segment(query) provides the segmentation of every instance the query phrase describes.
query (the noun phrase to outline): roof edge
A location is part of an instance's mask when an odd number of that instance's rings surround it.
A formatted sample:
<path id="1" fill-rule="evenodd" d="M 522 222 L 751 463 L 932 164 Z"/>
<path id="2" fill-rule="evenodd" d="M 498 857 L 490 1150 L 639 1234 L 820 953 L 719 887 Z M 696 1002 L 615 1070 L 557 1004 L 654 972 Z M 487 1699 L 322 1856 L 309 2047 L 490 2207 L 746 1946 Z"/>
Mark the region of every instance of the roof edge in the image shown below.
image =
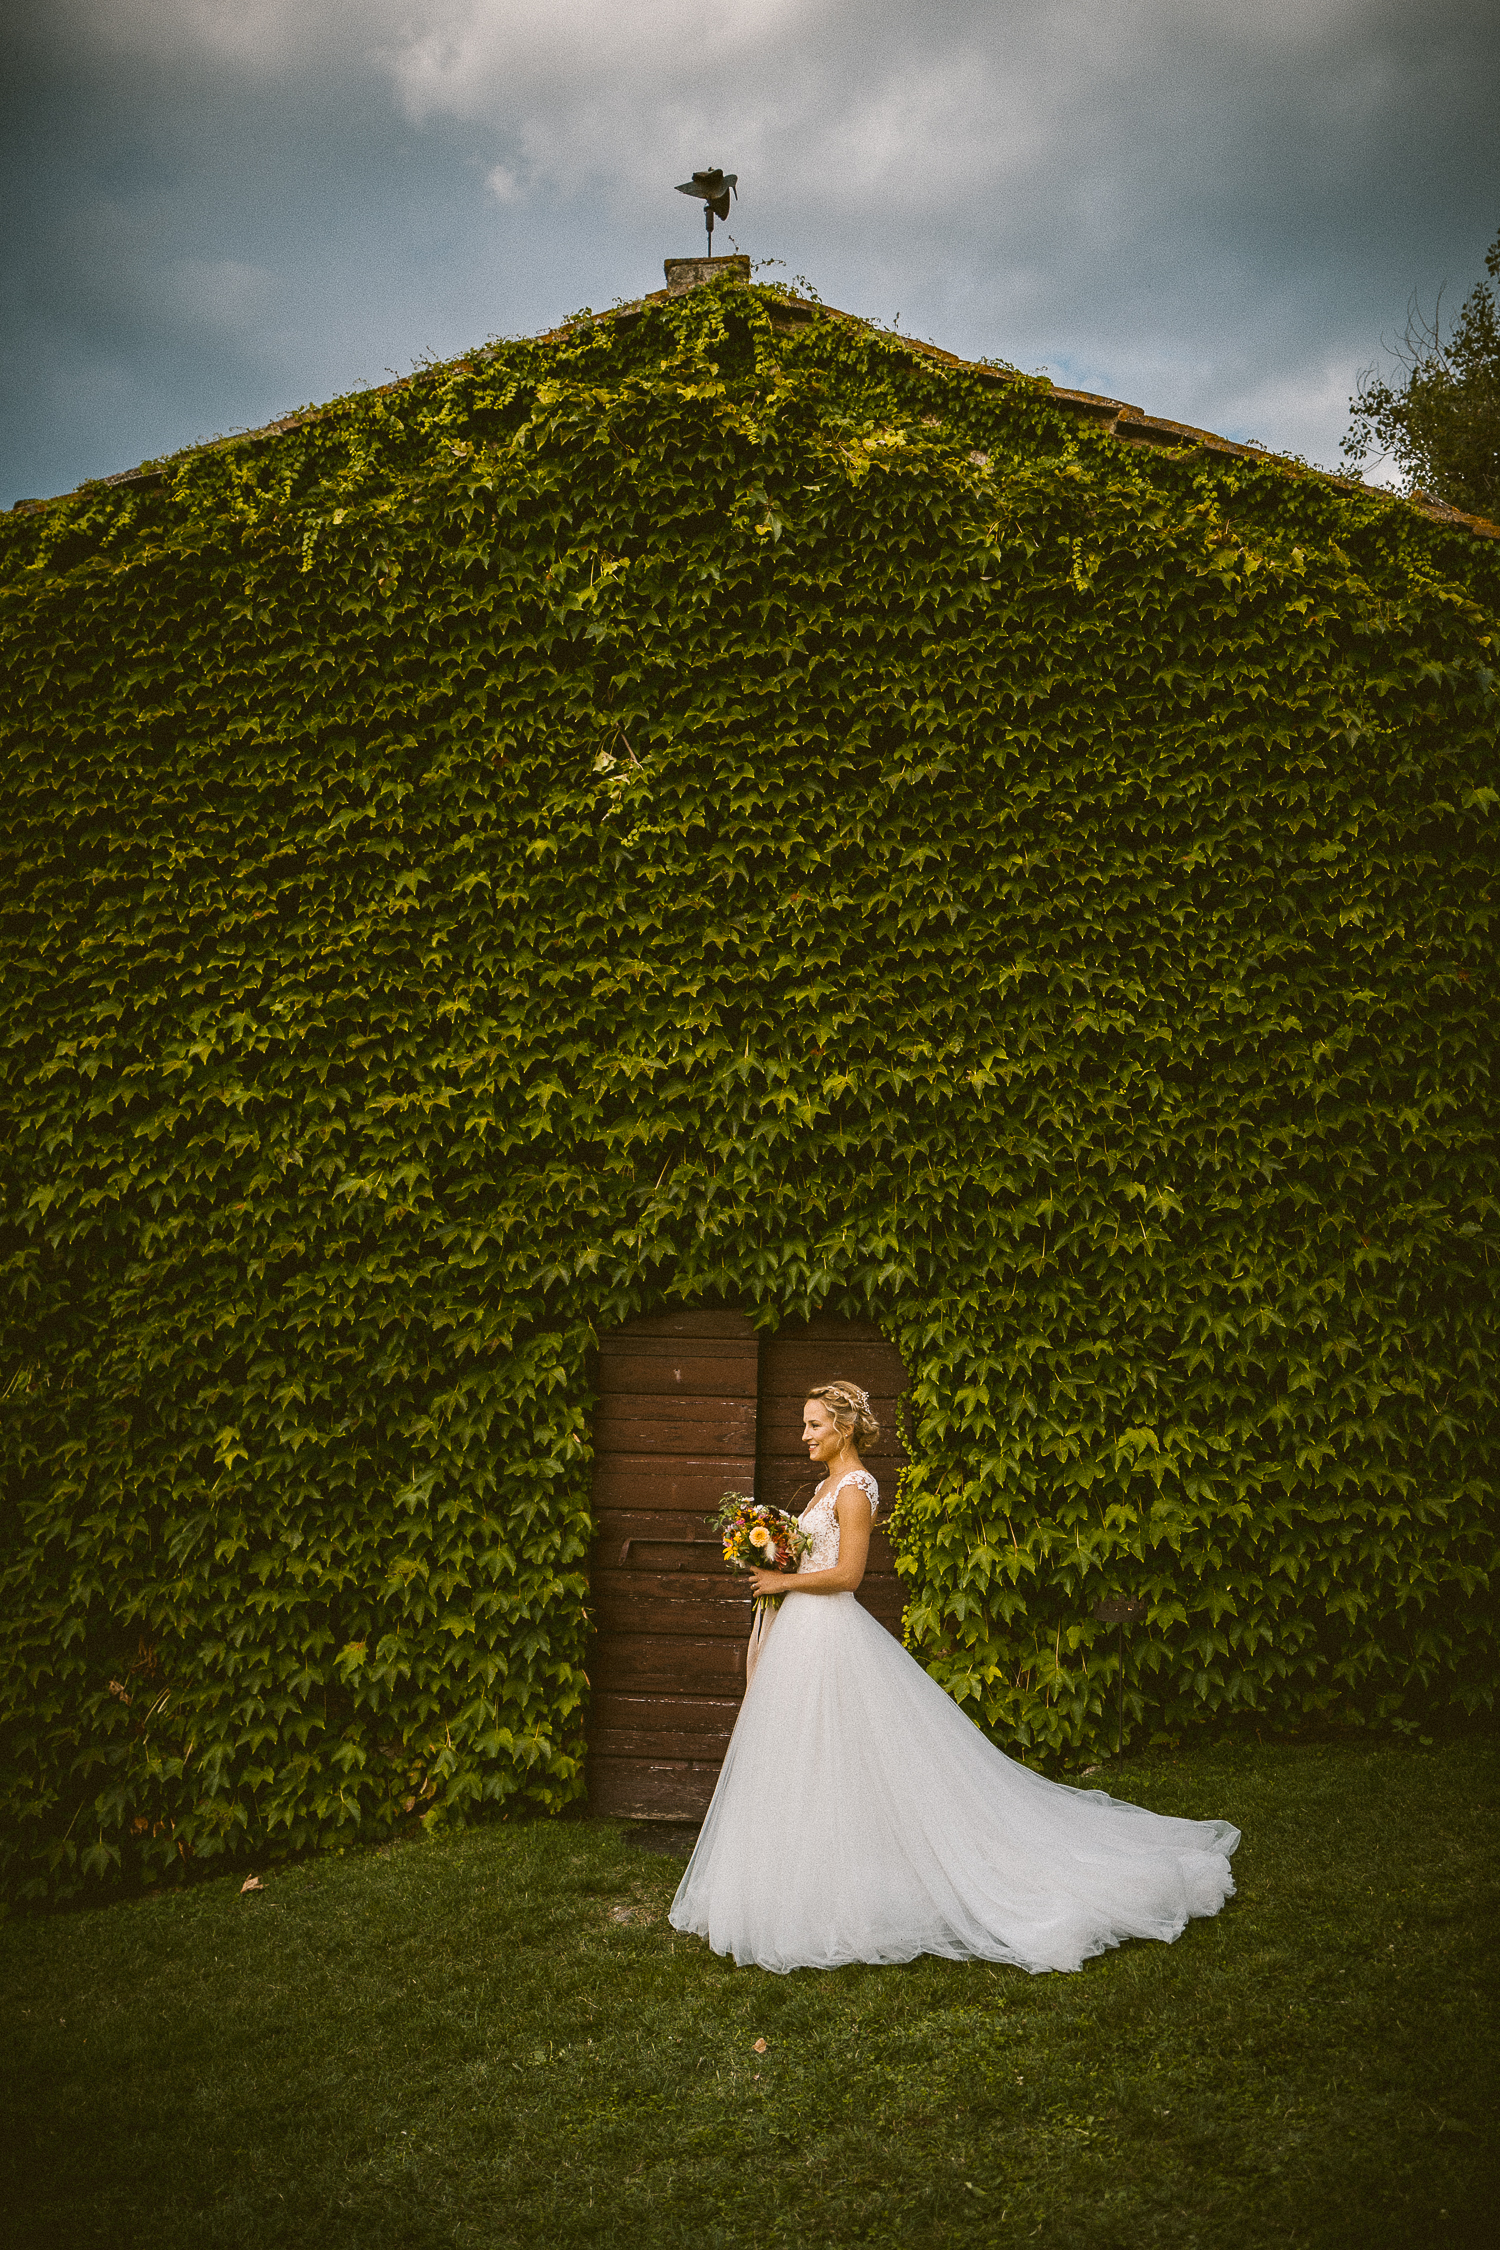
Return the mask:
<path id="1" fill-rule="evenodd" d="M 1313 478 L 1341 492 L 1385 498 L 1435 522 L 1468 531 L 1479 538 L 1500 540 L 1500 525 L 1419 493 L 1402 494 L 1194 426 L 1153 414 L 1127 402 L 1054 384 L 1049 378 L 964 359 L 926 341 L 879 328 L 866 318 L 812 300 L 786 295 L 773 299 L 773 317 L 799 326 L 816 318 L 830 318 L 869 330 L 915 355 L 970 373 L 995 386 L 1017 382 L 1040 387 L 1055 403 L 1122 442 L 1164 450 L 1193 450 L 1239 458 Z M 328 407 L 314 406 L 258 427 L 207 441 L 134 468 L 93 479 L 46 499 L 24 499 L 13 503 L 10 513 L 34 513 L 90 490 L 163 481 L 174 464 L 201 455 L 262 442 L 321 419 Z M 625 323 L 639 317 L 646 307 L 678 300 L 684 292 L 661 289 L 597 313 L 577 316 L 526 341 L 546 343 L 563 339 L 585 319 Z M 484 345 L 357 395 L 377 397 L 429 380 L 447 368 L 497 356 L 502 345 Z"/>

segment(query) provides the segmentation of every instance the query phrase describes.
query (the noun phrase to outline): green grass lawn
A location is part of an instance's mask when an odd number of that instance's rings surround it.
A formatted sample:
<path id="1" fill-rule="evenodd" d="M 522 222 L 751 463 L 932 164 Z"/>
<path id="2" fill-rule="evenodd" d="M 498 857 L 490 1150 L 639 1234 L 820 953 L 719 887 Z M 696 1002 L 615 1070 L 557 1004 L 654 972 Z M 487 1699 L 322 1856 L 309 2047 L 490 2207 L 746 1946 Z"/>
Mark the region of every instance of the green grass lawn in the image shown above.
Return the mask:
<path id="1" fill-rule="evenodd" d="M 615 1824 L 531 1821 L 267 1871 L 264 1891 L 241 1896 L 239 1875 L 149 1899 L 0 1927 L 5 2115 L 0 2237 L 18 2246 L 383 2247 L 906 2244 L 1190 2247 L 1490 2245 L 1500 2240 L 1495 1949 L 1500 1743 L 1487 1735 L 1430 1749 L 1386 1745 L 1217 1750 L 1111 1766 L 1100 1780 L 1165 1812 L 1229 1816 L 1243 1827 L 1238 1898 L 1171 1948 L 1133 1944 L 1066 1977 L 941 1962 L 779 1978 L 724 1963 L 665 1923 L 680 1863 L 647 1854 Z"/>

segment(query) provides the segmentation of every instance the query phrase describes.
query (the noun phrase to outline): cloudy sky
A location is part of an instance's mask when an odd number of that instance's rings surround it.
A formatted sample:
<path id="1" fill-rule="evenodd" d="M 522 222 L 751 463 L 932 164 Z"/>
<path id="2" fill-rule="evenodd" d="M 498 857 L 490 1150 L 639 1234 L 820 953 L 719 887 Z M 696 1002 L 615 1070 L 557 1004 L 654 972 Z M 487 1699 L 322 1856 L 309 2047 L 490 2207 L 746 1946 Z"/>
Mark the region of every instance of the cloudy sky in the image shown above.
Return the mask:
<path id="1" fill-rule="evenodd" d="M 1461 300 L 1500 224 L 1500 9 L 1488 0 L 765 0 L 9 0 L 0 135 L 7 220 L 0 257 L 0 503 L 42 495 L 504 334 L 523 334 L 660 285 L 662 256 L 698 253 L 702 221 L 671 186 L 699 164 L 738 170 L 743 192 L 726 231 L 776 279 L 804 275 L 824 299 L 973 355 L 992 355 L 1227 434 L 1334 463 L 1356 375 L 1403 326 L 1412 293 Z"/>

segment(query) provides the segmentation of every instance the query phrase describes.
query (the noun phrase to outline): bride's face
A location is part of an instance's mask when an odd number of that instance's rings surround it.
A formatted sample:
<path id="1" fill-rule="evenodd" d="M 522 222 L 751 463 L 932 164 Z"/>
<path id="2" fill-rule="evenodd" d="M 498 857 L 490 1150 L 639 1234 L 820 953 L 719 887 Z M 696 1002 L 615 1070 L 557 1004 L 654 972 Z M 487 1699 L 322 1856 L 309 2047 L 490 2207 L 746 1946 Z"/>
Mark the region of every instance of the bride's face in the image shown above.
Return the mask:
<path id="1" fill-rule="evenodd" d="M 804 1408 L 803 1439 L 812 1460 L 825 1464 L 833 1460 L 841 1450 L 844 1440 L 830 1411 L 822 1401 L 808 1400 Z"/>

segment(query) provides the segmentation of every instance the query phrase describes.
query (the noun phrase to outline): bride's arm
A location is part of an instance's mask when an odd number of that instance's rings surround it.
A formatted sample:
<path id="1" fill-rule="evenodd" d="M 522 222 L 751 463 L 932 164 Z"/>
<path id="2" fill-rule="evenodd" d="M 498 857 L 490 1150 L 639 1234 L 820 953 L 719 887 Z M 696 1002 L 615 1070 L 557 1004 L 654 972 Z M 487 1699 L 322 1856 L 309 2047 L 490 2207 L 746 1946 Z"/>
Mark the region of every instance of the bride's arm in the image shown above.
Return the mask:
<path id="1" fill-rule="evenodd" d="M 831 1594 L 856 1591 L 866 1571 L 872 1522 L 870 1500 L 860 1487 L 850 1482 L 839 1493 L 835 1504 L 840 1530 L 839 1561 L 831 1570 L 793 1573 L 756 1569 L 750 1573 L 757 1595 L 782 1595 L 792 1592 Z"/>

